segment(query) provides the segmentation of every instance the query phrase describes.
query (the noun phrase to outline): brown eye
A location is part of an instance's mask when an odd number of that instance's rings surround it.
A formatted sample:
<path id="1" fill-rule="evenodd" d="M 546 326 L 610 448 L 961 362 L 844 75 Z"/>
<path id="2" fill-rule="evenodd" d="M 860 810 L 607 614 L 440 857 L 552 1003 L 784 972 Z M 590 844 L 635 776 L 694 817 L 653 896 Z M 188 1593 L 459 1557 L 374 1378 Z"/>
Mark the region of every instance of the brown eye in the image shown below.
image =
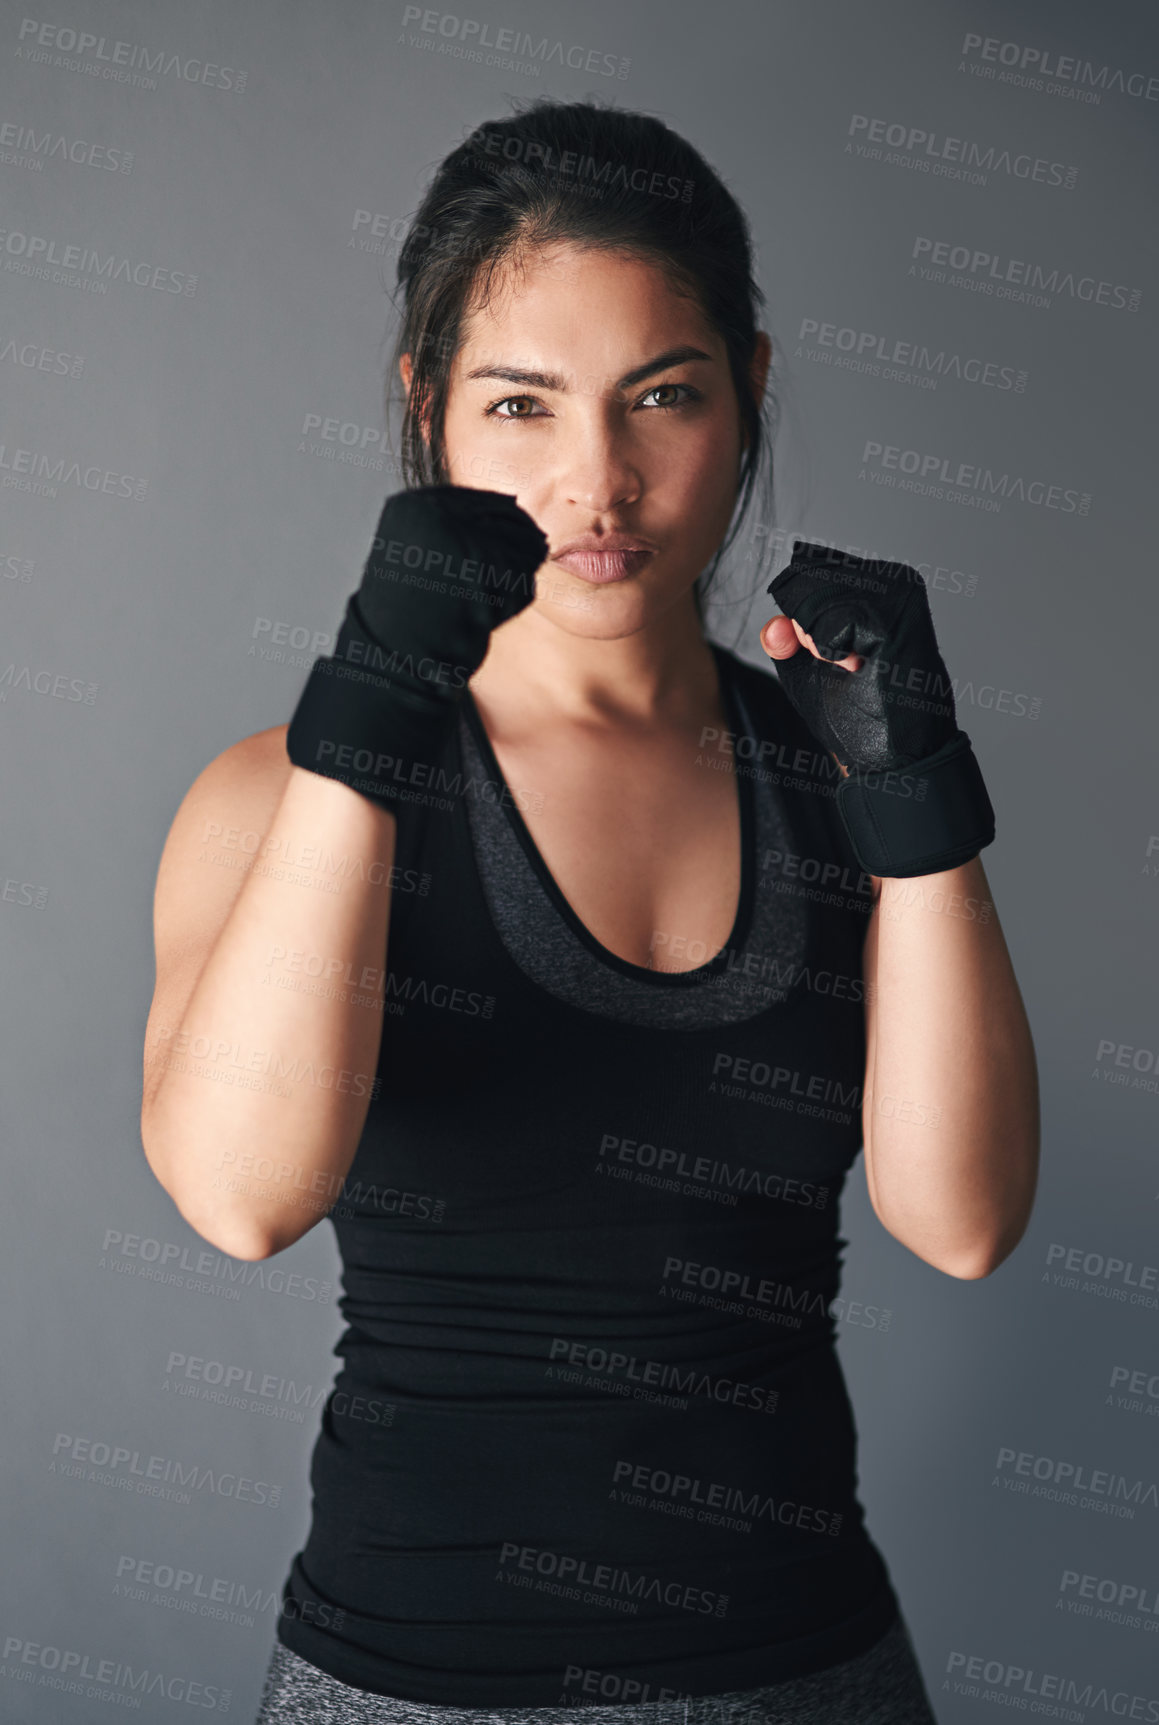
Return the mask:
<path id="1" fill-rule="evenodd" d="M 490 405 L 486 411 L 487 415 L 502 419 L 528 418 L 540 416 L 529 410 L 534 406 L 534 399 L 529 396 L 507 397 Z M 509 408 L 523 404 L 527 407 L 528 411 L 501 411 Z"/>
<path id="2" fill-rule="evenodd" d="M 662 411 L 677 410 L 692 406 L 701 399 L 701 393 L 689 384 L 671 382 L 653 387 L 642 400 L 646 402 L 649 397 L 655 396 L 664 390 L 678 392 L 677 398 L 655 403 L 653 411 Z"/>

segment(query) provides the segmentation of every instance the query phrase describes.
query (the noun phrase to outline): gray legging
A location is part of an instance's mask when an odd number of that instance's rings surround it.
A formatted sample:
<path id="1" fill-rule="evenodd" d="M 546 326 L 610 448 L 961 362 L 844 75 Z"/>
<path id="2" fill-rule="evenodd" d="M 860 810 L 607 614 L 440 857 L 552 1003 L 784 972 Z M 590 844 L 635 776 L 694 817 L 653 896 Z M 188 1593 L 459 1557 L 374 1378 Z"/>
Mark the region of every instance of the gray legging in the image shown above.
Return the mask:
<path id="1" fill-rule="evenodd" d="M 586 1704 L 552 1707 L 459 1707 L 388 1697 L 347 1684 L 324 1672 L 275 1641 L 255 1725 L 937 1725 L 904 1619 L 899 1616 L 873 1647 L 851 1659 L 808 1676 L 756 1688 L 674 1701 L 616 1705 Z"/>

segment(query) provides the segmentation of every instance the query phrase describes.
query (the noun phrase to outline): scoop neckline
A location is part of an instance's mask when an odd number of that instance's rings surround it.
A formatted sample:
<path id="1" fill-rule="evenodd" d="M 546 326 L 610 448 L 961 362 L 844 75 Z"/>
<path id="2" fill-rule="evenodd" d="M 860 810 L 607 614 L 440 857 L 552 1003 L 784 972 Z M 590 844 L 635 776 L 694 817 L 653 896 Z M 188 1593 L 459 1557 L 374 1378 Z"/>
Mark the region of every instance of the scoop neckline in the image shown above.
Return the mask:
<path id="1" fill-rule="evenodd" d="M 628 961 L 604 946 L 580 919 L 548 868 L 524 820 L 501 769 L 469 684 L 462 703 L 463 714 L 489 774 L 504 793 L 499 799 L 509 825 L 556 912 L 583 946 L 608 968 L 628 978 L 661 988 L 692 987 L 727 970 L 730 955 L 743 948 L 751 928 L 755 891 L 755 820 L 750 775 L 738 770 L 734 753 L 733 766 L 739 805 L 741 879 L 733 925 L 721 949 L 701 965 L 687 971 L 660 971 Z M 709 641 L 716 665 L 721 702 L 735 737 L 747 730 L 747 716 L 723 649 Z"/>

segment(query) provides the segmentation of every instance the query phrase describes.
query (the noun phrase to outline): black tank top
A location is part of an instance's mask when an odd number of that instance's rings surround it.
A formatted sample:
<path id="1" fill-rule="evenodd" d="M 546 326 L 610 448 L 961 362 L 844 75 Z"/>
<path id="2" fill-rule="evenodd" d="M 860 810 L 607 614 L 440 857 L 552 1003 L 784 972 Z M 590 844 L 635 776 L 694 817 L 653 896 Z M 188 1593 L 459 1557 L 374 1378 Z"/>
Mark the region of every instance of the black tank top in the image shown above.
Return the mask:
<path id="1" fill-rule="evenodd" d="M 742 881 L 735 926 L 723 951 L 691 972 L 648 971 L 607 951 L 580 922 L 544 866 L 520 812 L 529 794 L 505 782 L 470 694 L 440 763 L 399 812 L 393 892 L 378 1087 L 355 1158 L 331 1212 L 343 1264 L 341 1369 L 325 1406 L 311 1465 L 312 1526 L 285 1584 L 279 1641 L 339 1680 L 390 1696 L 463 1707 L 579 1704 L 597 1679 L 640 1701 L 758 1687 L 814 1672 L 862 1653 L 891 1625 L 898 1601 L 856 1495 L 856 1427 L 835 1348 L 840 1192 L 859 1147 L 865 1044 L 861 952 L 872 898 L 832 800 L 838 774 L 771 674 L 713 647 L 734 740 L 709 739 L 703 758 L 736 776 L 741 807 Z"/>

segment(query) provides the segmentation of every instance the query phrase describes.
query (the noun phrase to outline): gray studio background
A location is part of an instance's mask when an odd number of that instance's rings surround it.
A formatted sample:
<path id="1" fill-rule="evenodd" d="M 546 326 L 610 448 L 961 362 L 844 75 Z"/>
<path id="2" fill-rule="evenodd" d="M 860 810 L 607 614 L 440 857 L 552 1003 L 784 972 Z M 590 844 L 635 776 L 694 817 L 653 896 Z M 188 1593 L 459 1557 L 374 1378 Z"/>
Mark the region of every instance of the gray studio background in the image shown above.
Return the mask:
<path id="1" fill-rule="evenodd" d="M 587 4 L 497 0 L 408 20 L 402 3 L 53 1 L 50 11 L 0 11 L 0 505 L 4 1199 L 3 1295 L 6 1513 L 0 1716 L 16 1721 L 95 1721 L 134 1701 L 125 1685 L 66 1681 L 107 1661 L 153 1672 L 244 1723 L 255 1711 L 284 1573 L 308 1526 L 307 1466 L 319 1416 L 269 1390 L 253 1412 L 175 1394 L 174 1352 L 324 1393 L 335 1370 L 337 1256 L 328 1224 L 260 1265 L 223 1260 L 187 1227 L 146 1166 L 138 1132 L 142 1038 L 153 985 L 151 897 L 165 833 L 192 778 L 239 737 L 288 720 L 312 655 L 272 641 L 334 631 L 395 474 L 377 449 L 397 242 L 435 163 L 474 124 L 510 112 L 509 95 L 598 96 L 660 114 L 707 153 L 751 216 L 786 399 L 786 506 L 777 528 L 923 565 L 940 642 L 998 814 L 998 840 L 983 856 L 1034 1029 L 1043 1093 L 1043 1177 L 1027 1238 L 990 1279 L 956 1282 L 906 1252 L 875 1220 L 858 1159 L 841 1213 L 850 1311 L 839 1344 L 861 1430 L 861 1495 L 900 1594 L 941 1721 L 986 1720 L 1070 1680 L 1087 1699 L 1061 1718 L 1157 1717 L 1159 1690 L 1159 1121 L 1157 675 L 1154 201 L 1159 40 L 1150 6 L 858 3 Z M 1001 507 L 899 487 L 907 465 L 988 468 Z M 934 174 L 912 129 L 994 150 L 981 182 Z M 462 55 L 467 22 L 530 34 L 517 70 Z M 130 261 L 134 279 L 28 273 L 72 245 Z M 167 1497 L 139 1490 L 149 1456 L 204 1469 L 217 1485 Z M 1038 269 L 1038 303 L 998 295 L 1012 259 Z M 1072 1504 L 1057 1482 L 1068 1465 L 1110 1482 Z M 170 1722 L 205 1703 L 156 1697 L 138 1715 Z M 80 32 L 133 47 L 119 62 L 74 47 Z M 740 651 L 766 665 L 755 635 L 773 607 L 757 602 Z M 881 358 L 897 341 L 928 350 L 918 368 Z M 1037 178 L 1002 162 L 1057 164 Z"/>

